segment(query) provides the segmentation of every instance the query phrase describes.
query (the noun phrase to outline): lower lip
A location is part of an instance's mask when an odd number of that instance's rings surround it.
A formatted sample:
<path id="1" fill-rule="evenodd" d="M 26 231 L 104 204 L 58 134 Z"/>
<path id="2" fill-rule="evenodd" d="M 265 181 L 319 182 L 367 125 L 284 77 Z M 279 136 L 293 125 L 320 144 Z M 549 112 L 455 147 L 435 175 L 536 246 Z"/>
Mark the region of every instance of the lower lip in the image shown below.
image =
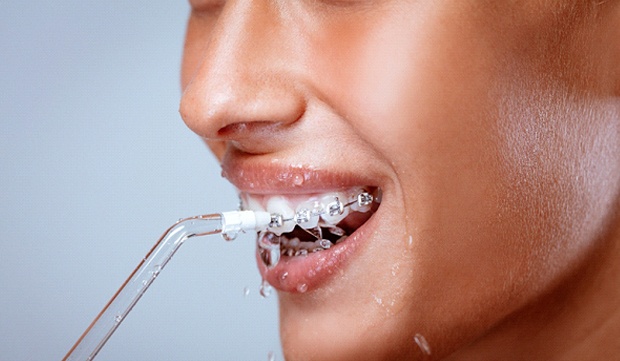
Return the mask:
<path id="1" fill-rule="evenodd" d="M 280 291 L 295 293 L 305 293 L 320 287 L 345 270 L 346 265 L 369 239 L 378 225 L 379 208 L 374 215 L 343 242 L 335 245 L 326 250 L 302 256 L 292 256 L 282 257 L 276 266 L 269 268 L 265 266 L 257 252 L 256 256 L 259 270 L 264 280 Z"/>

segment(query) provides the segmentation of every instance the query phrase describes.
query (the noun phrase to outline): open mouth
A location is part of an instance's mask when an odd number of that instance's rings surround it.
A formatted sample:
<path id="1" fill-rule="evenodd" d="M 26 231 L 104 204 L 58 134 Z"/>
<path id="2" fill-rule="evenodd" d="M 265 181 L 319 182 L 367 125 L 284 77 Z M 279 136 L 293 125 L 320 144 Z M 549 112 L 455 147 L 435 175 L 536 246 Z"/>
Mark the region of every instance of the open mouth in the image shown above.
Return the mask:
<path id="1" fill-rule="evenodd" d="M 259 233 L 257 241 L 258 246 L 261 251 L 261 258 L 266 265 L 274 265 L 280 257 L 301 257 L 328 249 L 337 244 L 346 241 L 347 237 L 369 220 L 379 207 L 381 196 L 381 190 L 375 187 L 355 187 L 342 191 L 337 191 L 318 194 L 282 196 L 241 194 L 241 202 L 242 208 L 256 211 L 266 211 L 272 214 L 272 221 L 268 229 Z"/>

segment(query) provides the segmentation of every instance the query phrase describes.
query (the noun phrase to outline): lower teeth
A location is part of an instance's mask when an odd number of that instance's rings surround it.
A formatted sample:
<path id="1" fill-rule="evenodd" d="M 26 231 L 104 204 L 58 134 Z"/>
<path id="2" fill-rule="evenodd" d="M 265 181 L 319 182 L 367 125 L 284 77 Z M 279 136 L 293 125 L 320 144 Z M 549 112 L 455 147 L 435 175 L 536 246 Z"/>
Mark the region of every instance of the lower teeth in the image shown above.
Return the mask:
<path id="1" fill-rule="evenodd" d="M 283 235 L 279 236 L 266 230 L 258 234 L 257 241 L 257 245 L 261 259 L 267 267 L 272 267 L 277 264 L 281 256 L 298 257 L 302 257 L 306 256 L 310 253 L 316 253 L 330 248 L 334 245 L 346 240 L 347 235 L 340 236 L 335 242 L 328 239 L 317 239 L 313 241 L 301 241 L 297 238 L 290 239 Z"/>
<path id="2" fill-rule="evenodd" d="M 319 233 L 330 234 L 334 240 L 327 239 L 323 238 L 319 239 L 317 238 L 313 241 L 302 241 L 297 237 L 290 239 L 284 235 L 278 236 L 268 231 L 263 231 L 258 234 L 257 242 L 263 262 L 268 266 L 273 263 L 274 259 L 279 258 L 273 254 L 277 252 L 280 256 L 306 256 L 310 253 L 316 253 L 331 248 L 334 244 L 338 244 L 344 241 L 348 236 L 340 228 L 333 226 L 333 229 L 328 228 Z M 333 230 L 337 231 L 332 233 Z"/>
<path id="3" fill-rule="evenodd" d="M 288 245 L 286 240 L 280 243 L 280 254 L 288 256 L 306 256 L 310 253 L 320 252 L 329 248 L 335 244 L 330 241 L 326 239 L 322 239 L 314 242 L 289 242 Z M 337 244 L 345 240 L 346 236 L 339 238 L 336 244 Z M 295 243 L 292 246 L 291 243 Z"/>

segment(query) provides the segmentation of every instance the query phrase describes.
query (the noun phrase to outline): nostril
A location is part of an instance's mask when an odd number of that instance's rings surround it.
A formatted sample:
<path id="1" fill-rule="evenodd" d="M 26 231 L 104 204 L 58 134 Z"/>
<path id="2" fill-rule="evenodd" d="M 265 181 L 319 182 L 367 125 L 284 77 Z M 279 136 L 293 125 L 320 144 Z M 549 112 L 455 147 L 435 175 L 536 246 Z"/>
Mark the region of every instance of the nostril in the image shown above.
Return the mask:
<path id="1" fill-rule="evenodd" d="M 239 139 L 244 138 L 250 135 L 257 137 L 264 135 L 272 135 L 280 130 L 283 124 L 278 122 L 264 121 L 257 121 L 253 122 L 240 122 L 229 124 L 218 130 L 217 134 L 220 139 Z"/>

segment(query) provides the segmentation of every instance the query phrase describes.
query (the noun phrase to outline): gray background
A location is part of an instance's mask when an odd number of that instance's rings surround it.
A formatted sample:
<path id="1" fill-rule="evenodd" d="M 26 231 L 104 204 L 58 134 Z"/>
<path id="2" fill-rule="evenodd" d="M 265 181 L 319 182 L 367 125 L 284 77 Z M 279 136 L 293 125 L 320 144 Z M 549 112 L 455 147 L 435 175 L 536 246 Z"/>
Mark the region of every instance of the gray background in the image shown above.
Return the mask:
<path id="1" fill-rule="evenodd" d="M 3 2 L 0 12 L 0 284 L 0 360 L 60 360 L 164 230 L 179 217 L 232 209 L 237 203 L 234 190 L 220 177 L 218 166 L 198 138 L 185 127 L 177 112 L 180 94 L 178 75 L 184 28 L 189 8 L 185 1 L 92 1 L 76 0 L 32 1 L 11 0 Z M 228 244 L 215 235 L 185 244 L 100 354 L 97 360 L 265 360 L 271 350 L 281 359 L 277 330 L 277 298 L 262 299 L 258 294 L 260 279 L 255 266 L 252 236 Z M 250 295 L 244 296 L 244 287 L 250 288 Z"/>

